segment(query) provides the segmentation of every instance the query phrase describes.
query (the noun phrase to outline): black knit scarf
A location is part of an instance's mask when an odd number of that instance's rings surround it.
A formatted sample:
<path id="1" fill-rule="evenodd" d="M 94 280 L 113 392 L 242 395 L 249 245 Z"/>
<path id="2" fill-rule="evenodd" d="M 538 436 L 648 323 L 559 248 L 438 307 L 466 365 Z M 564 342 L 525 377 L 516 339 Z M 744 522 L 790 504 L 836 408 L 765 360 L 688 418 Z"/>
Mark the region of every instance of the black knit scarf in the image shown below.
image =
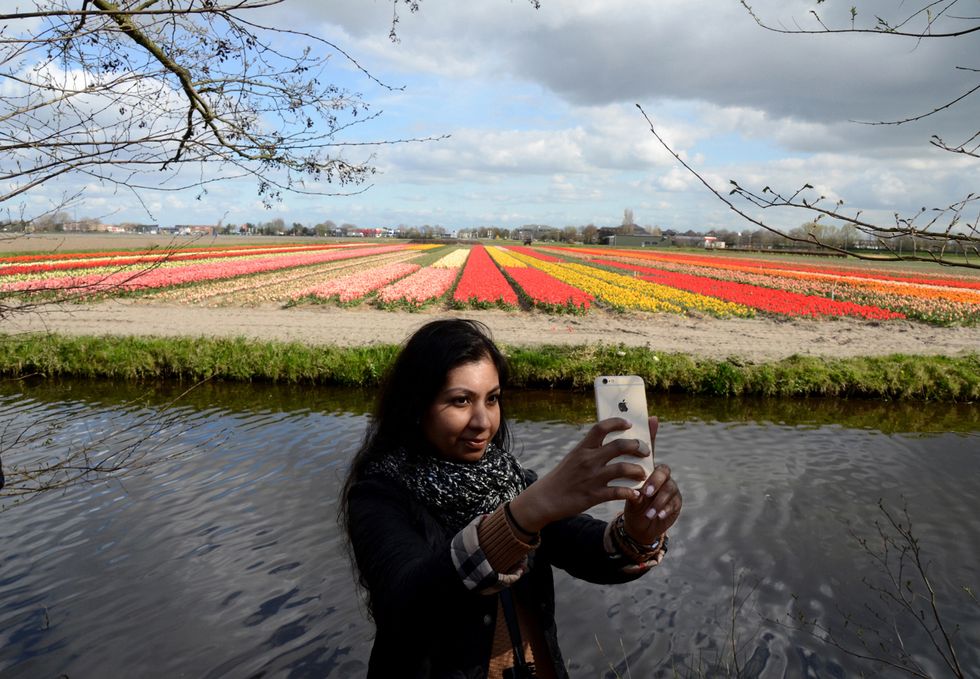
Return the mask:
<path id="1" fill-rule="evenodd" d="M 369 465 L 366 472 L 380 474 L 397 482 L 404 487 L 433 513 L 439 521 L 453 531 L 458 531 L 478 515 L 491 513 L 502 503 L 512 499 L 525 488 L 523 470 L 512 454 L 490 443 L 481 459 L 475 462 L 460 462 L 447 460 L 430 453 L 413 453 L 405 449 L 400 449 Z"/>

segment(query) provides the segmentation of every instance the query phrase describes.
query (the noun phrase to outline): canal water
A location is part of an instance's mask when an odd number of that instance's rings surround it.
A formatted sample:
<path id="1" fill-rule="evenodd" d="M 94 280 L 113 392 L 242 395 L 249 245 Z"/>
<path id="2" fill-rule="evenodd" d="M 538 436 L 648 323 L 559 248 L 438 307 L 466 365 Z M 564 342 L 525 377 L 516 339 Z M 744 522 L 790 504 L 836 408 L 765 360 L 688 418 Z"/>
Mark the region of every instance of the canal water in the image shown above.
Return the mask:
<path id="1" fill-rule="evenodd" d="M 356 390 L 250 385 L 137 385 L 104 383 L 7 381 L 0 385 L 0 452 L 8 483 L 0 498 L 0 677 L 360 677 L 365 673 L 372 635 L 335 520 L 340 480 L 366 426 L 371 394 Z M 836 677 L 894 675 L 894 670 L 857 657 L 876 653 L 891 662 L 911 662 L 936 678 L 951 675 L 929 636 L 940 638 L 917 570 L 907 561 L 895 589 L 884 568 L 898 568 L 904 541 L 889 545 L 889 514 L 911 531 L 936 594 L 940 616 L 966 676 L 980 676 L 980 610 L 976 601 L 980 552 L 980 407 L 971 405 L 830 401 L 713 400 L 658 396 L 650 407 L 662 419 L 655 456 L 671 466 L 686 501 L 665 562 L 639 581 L 619 586 L 596 586 L 556 574 L 559 638 L 573 677 Z M 544 473 L 584 434 L 593 416 L 589 394 L 521 392 L 506 395 L 518 456 L 525 465 Z M 76 478 L 79 465 L 120 472 Z M 40 482 L 58 486 L 43 493 L 13 494 Z M 40 479 L 25 479 L 17 470 L 47 468 Z M 51 466 L 70 456 L 68 469 Z M 909 599 L 911 612 L 896 604 Z"/>

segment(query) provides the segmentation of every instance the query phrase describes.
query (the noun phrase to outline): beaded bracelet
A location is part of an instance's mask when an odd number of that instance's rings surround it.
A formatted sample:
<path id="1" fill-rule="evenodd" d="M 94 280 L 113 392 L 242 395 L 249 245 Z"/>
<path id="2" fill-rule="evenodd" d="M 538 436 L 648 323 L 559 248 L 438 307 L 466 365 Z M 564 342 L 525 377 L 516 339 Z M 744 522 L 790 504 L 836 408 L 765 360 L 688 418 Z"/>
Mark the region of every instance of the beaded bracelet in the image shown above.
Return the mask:
<path id="1" fill-rule="evenodd" d="M 614 521 L 612 533 L 621 549 L 631 558 L 638 563 L 646 563 L 667 552 L 668 538 L 666 534 L 656 539 L 653 543 L 646 545 L 637 541 L 626 531 L 624 515 L 620 514 Z"/>

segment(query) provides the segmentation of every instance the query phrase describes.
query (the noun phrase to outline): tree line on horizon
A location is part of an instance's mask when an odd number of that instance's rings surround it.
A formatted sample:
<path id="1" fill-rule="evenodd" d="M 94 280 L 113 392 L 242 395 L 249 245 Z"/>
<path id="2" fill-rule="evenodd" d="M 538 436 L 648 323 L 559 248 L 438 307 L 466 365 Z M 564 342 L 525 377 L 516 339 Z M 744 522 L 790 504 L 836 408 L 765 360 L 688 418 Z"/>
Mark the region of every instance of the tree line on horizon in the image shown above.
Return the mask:
<path id="1" fill-rule="evenodd" d="M 420 226 L 400 224 L 394 227 L 362 227 L 349 222 L 338 223 L 329 219 L 311 225 L 295 221 L 288 224 L 282 217 L 264 221 L 218 224 L 213 226 L 214 235 L 251 235 L 305 237 L 353 237 L 375 235 L 407 239 L 437 239 L 454 238 L 480 240 L 506 240 L 578 243 L 589 245 L 608 244 L 612 236 L 650 236 L 645 244 L 685 246 L 696 245 L 707 236 L 725 244 L 727 249 L 779 249 L 809 247 L 819 250 L 825 243 L 844 249 L 873 249 L 876 244 L 852 226 L 837 227 L 819 222 L 807 222 L 789 231 L 787 237 L 762 228 L 749 230 L 710 229 L 706 230 L 663 228 L 658 225 L 639 225 L 625 219 L 622 224 L 611 227 L 594 225 L 556 227 L 546 224 L 527 224 L 512 228 L 486 225 L 452 230 L 441 225 L 424 224 Z M 0 220 L 0 231 L 10 233 L 60 233 L 105 231 L 107 227 L 98 218 L 86 217 L 75 219 L 63 211 L 32 220 Z M 130 233 L 157 233 L 160 225 L 131 222 L 122 222 L 112 226 Z M 924 248 L 925 244 L 910 236 L 898 246 L 908 252 Z M 809 245 L 800 240 L 812 240 Z"/>

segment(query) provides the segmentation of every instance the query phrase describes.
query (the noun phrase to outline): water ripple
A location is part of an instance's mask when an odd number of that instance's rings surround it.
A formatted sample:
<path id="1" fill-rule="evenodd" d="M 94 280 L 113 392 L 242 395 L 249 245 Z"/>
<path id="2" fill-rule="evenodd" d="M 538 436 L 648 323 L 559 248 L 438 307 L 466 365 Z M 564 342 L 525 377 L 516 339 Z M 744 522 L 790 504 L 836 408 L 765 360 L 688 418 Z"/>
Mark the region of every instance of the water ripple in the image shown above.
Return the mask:
<path id="1" fill-rule="evenodd" d="M 75 390 L 71 401 L 53 402 L 27 396 L 0 396 L 0 433 L 48 418 L 59 423 L 43 448 L 3 453 L 5 465 L 56 456 L 69 446 L 93 445 L 92 454 L 101 460 L 141 441 L 140 468 L 118 480 L 92 480 L 8 509 L 0 517 L 0 673 L 6 678 L 49 676 L 350 677 L 364 674 L 374 629 L 365 618 L 335 519 L 337 497 L 346 465 L 362 437 L 367 417 L 344 409 L 300 407 L 283 412 L 266 401 L 257 409 L 215 403 L 163 412 L 134 402 L 118 403 L 105 394 L 86 402 Z M 556 573 L 560 640 L 573 676 L 632 676 L 714 675 L 726 664 L 734 630 L 745 677 L 850 676 L 868 668 L 788 623 L 798 613 L 827 623 L 870 598 L 861 578 L 876 573 L 856 538 L 875 536 L 879 497 L 899 515 L 905 502 L 930 557 L 930 573 L 952 621 L 976 636 L 980 619 L 961 589 L 974 581 L 980 538 L 980 503 L 974 491 L 979 464 L 977 434 L 922 437 L 832 426 L 685 420 L 663 423 L 657 440 L 657 461 L 669 463 L 684 495 L 685 511 L 672 533 L 671 552 L 662 565 L 640 580 L 621 586 L 596 586 Z M 588 430 L 583 422 L 521 420 L 513 424 L 517 454 L 524 465 L 546 473 Z M 969 673 L 980 674 L 978 650 L 967 647 L 960 656 Z M 926 648 L 921 634 L 903 629 L 910 643 Z M 611 516 L 616 506 L 597 508 L 597 516 Z"/>

